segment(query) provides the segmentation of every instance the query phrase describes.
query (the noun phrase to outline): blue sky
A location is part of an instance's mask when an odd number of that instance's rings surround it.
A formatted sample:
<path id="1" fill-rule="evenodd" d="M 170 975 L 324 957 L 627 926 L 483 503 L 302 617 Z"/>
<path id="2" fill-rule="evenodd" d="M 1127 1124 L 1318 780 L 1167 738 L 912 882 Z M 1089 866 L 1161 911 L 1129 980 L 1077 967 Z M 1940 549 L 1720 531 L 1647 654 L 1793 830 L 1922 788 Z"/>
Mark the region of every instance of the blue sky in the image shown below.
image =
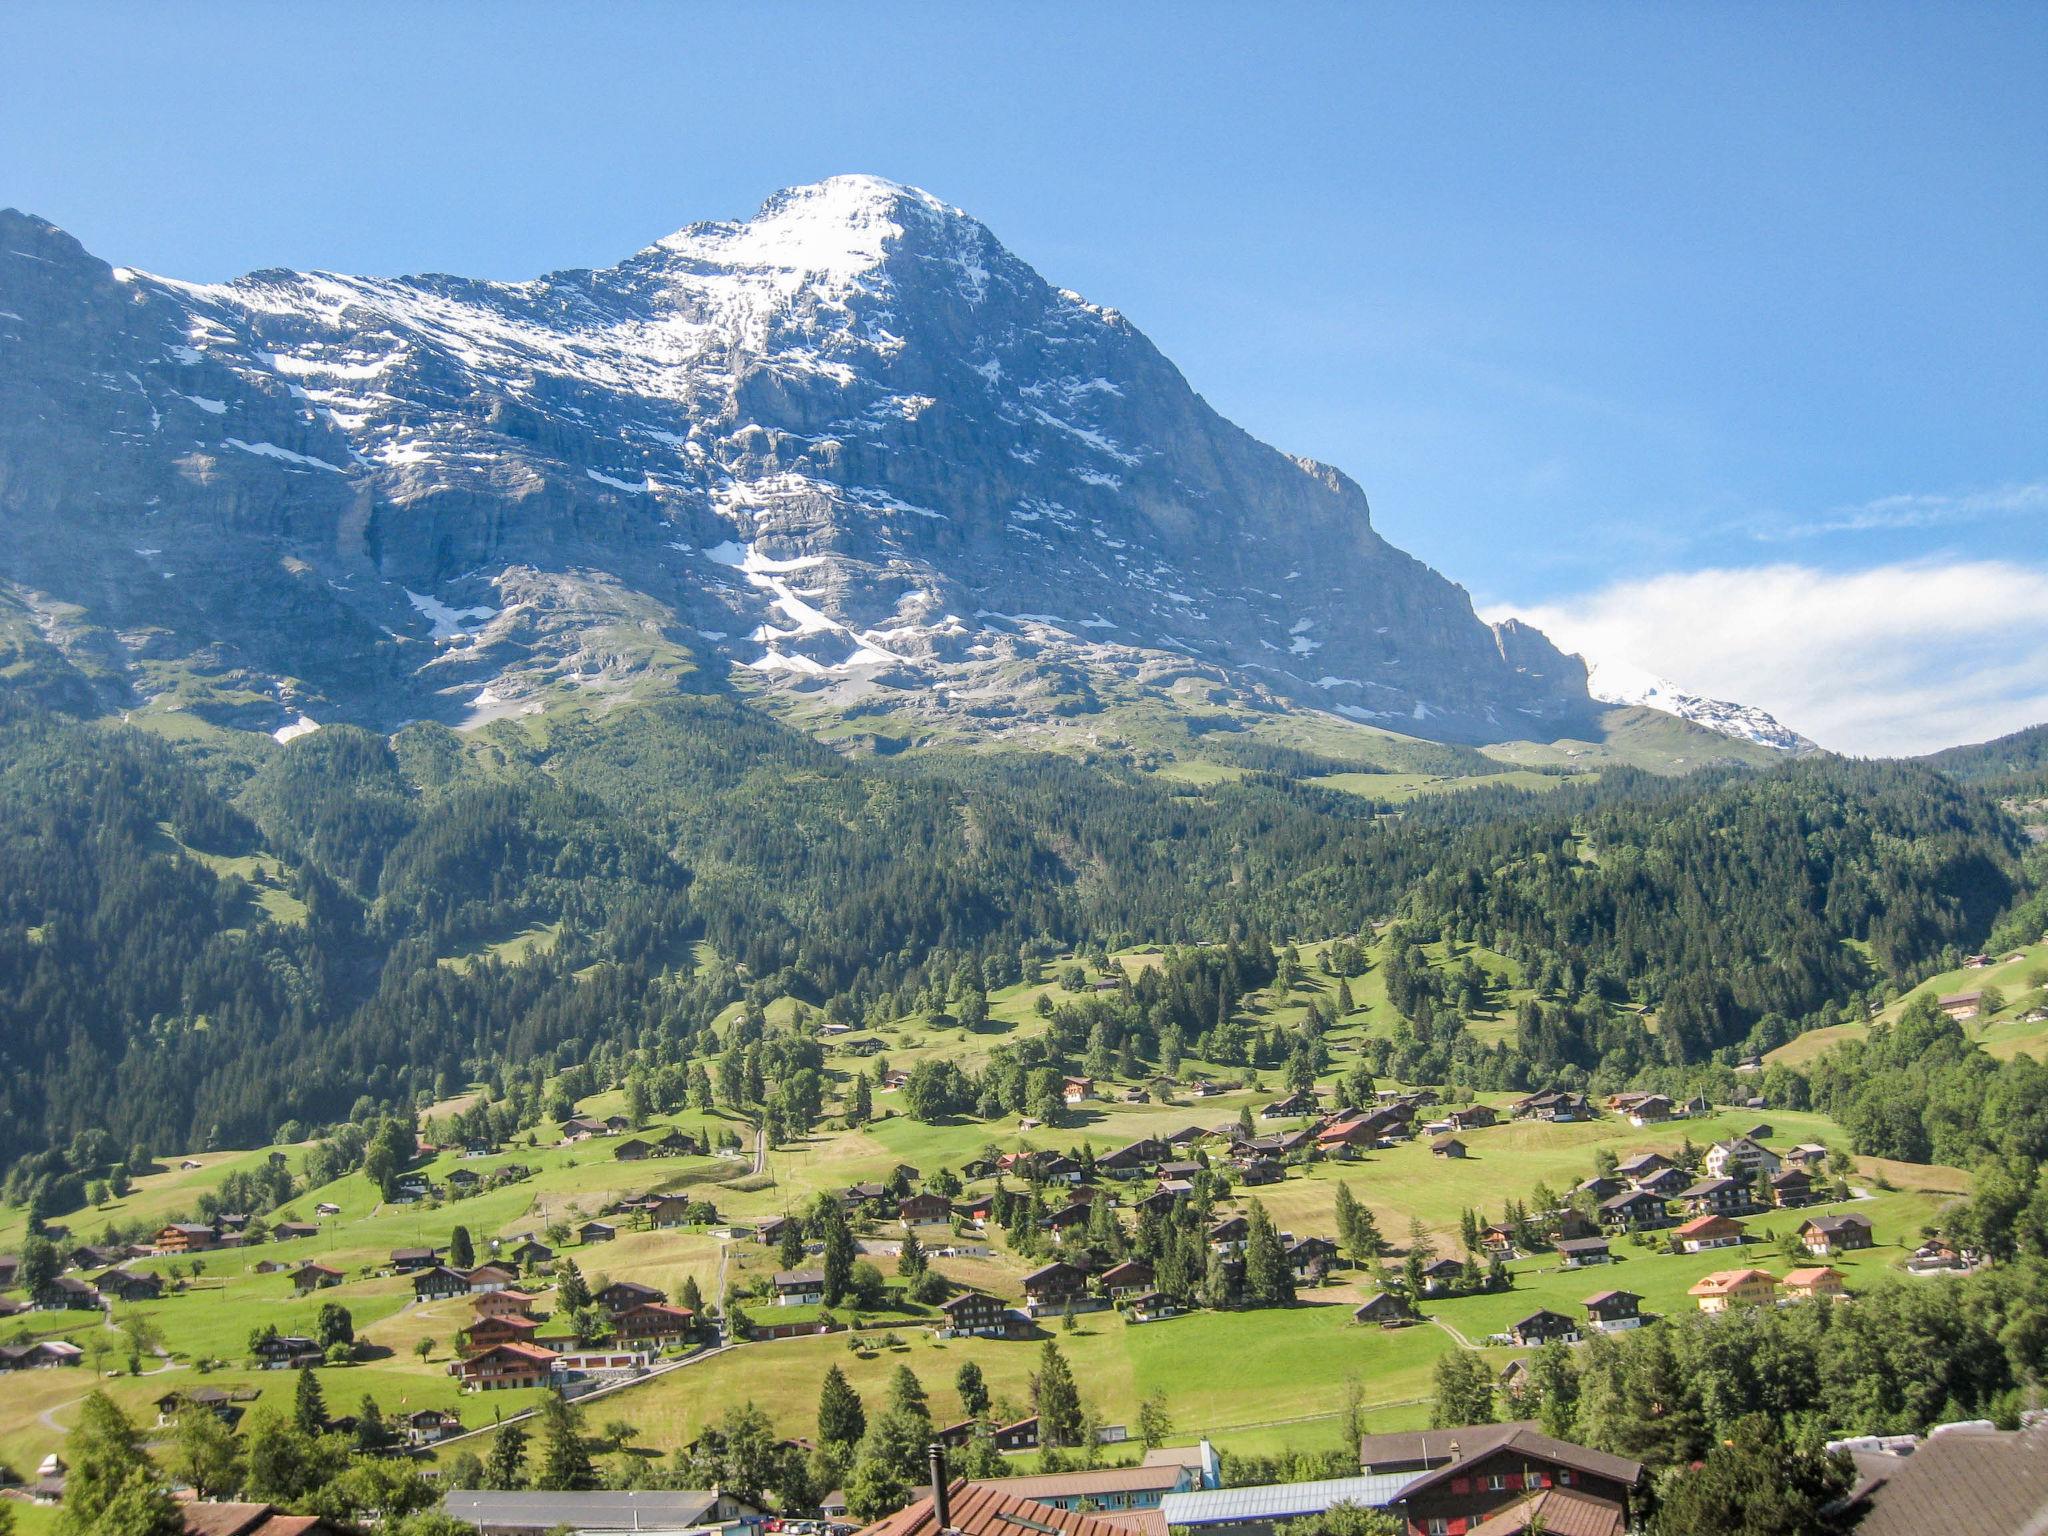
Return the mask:
<path id="1" fill-rule="evenodd" d="M 1534 612 L 1567 640 L 1772 709 L 1831 746 L 1897 751 L 2048 718 L 2048 618 L 2021 610 L 2048 576 L 2048 6 L 825 6 L 779 5 L 41 6 L 16 2 L 0 14 L 0 200 L 55 219 L 108 259 L 195 279 L 275 265 L 508 276 L 610 261 L 692 219 L 744 215 L 775 187 L 857 169 L 921 185 L 974 213 L 1050 278 L 1127 312 L 1223 412 L 1279 446 L 1330 460 L 1362 482 L 1385 534 L 1466 584 L 1482 608 Z M 1902 700 L 1891 711 L 1845 713 L 1844 690 Z M 1975 593 L 1966 644 L 1948 603 Z M 1883 625 L 1850 622 L 1874 599 L 1888 604 Z"/>

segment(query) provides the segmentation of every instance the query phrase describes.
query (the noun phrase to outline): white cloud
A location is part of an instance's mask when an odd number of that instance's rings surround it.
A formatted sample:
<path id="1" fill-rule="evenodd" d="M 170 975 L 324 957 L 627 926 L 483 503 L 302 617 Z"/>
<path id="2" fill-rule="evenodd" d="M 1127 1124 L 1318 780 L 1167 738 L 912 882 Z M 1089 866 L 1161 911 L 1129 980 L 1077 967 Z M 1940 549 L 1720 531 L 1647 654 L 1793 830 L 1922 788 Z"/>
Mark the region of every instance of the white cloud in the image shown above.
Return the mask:
<path id="1" fill-rule="evenodd" d="M 1887 496 L 1859 505 L 1839 508 L 1814 521 L 1781 527 L 1761 527 L 1755 530 L 1758 539 L 1774 541 L 1831 534 L 1927 528 L 1999 520 L 2024 515 L 2031 517 L 2048 510 L 2048 479 L 1959 493 L 1909 493 Z"/>
<path id="2" fill-rule="evenodd" d="M 1980 740 L 2048 720 L 2048 567 L 1993 560 L 1900 563 L 1840 574 L 1796 564 L 1672 573 L 1616 584 L 1576 597 L 1535 605 L 1495 604 L 1488 618 L 1516 614 L 1544 629 L 1557 644 L 1592 661 L 1646 668 L 1694 692 L 1763 708 L 1797 731 L 1833 750 L 1870 755 L 1910 754 Z"/>

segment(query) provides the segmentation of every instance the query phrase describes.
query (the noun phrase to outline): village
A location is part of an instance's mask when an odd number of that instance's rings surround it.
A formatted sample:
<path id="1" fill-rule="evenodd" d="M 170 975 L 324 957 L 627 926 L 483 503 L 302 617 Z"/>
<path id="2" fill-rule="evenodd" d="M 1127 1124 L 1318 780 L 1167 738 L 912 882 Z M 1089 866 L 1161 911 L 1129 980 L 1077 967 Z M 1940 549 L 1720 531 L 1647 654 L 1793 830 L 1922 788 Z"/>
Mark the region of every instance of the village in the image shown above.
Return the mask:
<path id="1" fill-rule="evenodd" d="M 818 1380 L 835 1364 L 861 1392 L 881 1394 L 890 1372 L 974 1363 L 991 1389 L 978 1413 L 934 1383 L 933 1440 L 957 1456 L 986 1445 L 1021 1474 L 1003 1485 L 1077 1514 L 1208 1492 L 1198 1473 L 1093 1466 L 1031 1474 L 1045 1450 L 1028 1385 L 1042 1348 L 1056 1344 L 1088 1385 L 1103 1461 L 1120 1461 L 1146 1395 L 1163 1391 L 1183 1431 L 1238 1456 L 1337 1432 L 1347 1389 L 1366 1432 L 1400 1437 L 1424 1420 L 1437 1361 L 1451 1351 L 1483 1360 L 1502 1418 L 1511 1420 L 1534 1351 L 1632 1331 L 1657 1318 L 1749 1307 L 1851 1304 L 1866 1287 L 1972 1273 L 1984 1257 L 1940 1236 L 1942 1207 L 1968 1191 L 1964 1174 L 1850 1157 L 1836 1128 L 1815 1113 L 1568 1087 L 1483 1095 L 1392 1083 L 1343 1108 L 1337 1079 L 1263 1092 L 1232 1073 L 1192 1065 L 1173 1086 L 1071 1074 L 1060 1083 L 1061 1123 L 922 1122 L 892 1109 L 913 1062 L 945 1045 L 894 1039 L 865 1124 L 781 1139 L 720 1108 L 635 1119 L 615 1092 L 593 1096 L 515 1144 L 420 1142 L 382 1188 L 354 1173 L 259 1216 L 216 1209 L 205 1190 L 289 1151 L 188 1157 L 138 1181 L 125 1205 L 164 1218 L 125 1241 L 84 1241 L 46 1222 L 52 1273 L 26 1273 L 17 1247 L 1 1260 L 1 1452 L 29 1495 L 61 1493 L 63 1416 L 90 1370 L 158 1436 L 195 1411 L 235 1424 L 306 1372 L 327 1386 L 330 1428 L 443 1467 L 558 1395 L 630 1425 L 639 1444 L 687 1446 L 736 1403 L 758 1403 L 789 1436 L 807 1434 Z M 857 1032 L 820 1033 L 848 1081 L 882 1053 Z M 1011 1032 L 1034 1026 L 1035 997 L 998 999 Z M 1310 994 L 1330 984 L 1310 974 L 1289 985 Z M 820 1518 L 846 1519 L 829 1495 Z"/>

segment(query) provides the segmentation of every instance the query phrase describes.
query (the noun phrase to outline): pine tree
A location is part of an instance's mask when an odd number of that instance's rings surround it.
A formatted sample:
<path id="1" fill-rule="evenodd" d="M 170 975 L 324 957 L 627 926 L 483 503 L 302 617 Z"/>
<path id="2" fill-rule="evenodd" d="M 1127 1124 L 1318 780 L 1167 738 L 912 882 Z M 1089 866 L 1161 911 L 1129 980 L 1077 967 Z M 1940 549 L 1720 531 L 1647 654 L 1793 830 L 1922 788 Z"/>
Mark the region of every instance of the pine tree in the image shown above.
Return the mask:
<path id="1" fill-rule="evenodd" d="M 180 1536 L 184 1522 L 174 1502 L 159 1488 L 157 1475 L 131 1422 L 103 1392 L 95 1390 L 84 1399 L 76 1426 L 66 1439 L 65 1453 L 68 1466 L 64 1498 L 56 1529 L 64 1536 Z"/>
<path id="2" fill-rule="evenodd" d="M 598 1479 L 575 1412 L 559 1392 L 550 1392 L 543 1400 L 538 1413 L 541 1441 L 541 1461 L 534 1478 L 535 1488 L 551 1491 L 580 1491 L 596 1488 Z"/>
<path id="3" fill-rule="evenodd" d="M 930 1415 L 928 1399 L 920 1381 L 910 1366 L 906 1364 L 898 1366 L 892 1378 L 889 1405 L 890 1412 L 911 1415 L 929 1420 Z"/>
<path id="4" fill-rule="evenodd" d="M 826 1306 L 838 1306 L 847 1293 L 855 1257 L 854 1242 L 845 1218 L 835 1205 L 824 1212 L 823 1253 L 823 1301 Z"/>
<path id="5" fill-rule="evenodd" d="M 704 1304 L 700 1286 L 694 1274 L 686 1274 L 677 1292 L 677 1305 L 700 1317 L 704 1309 Z"/>
<path id="6" fill-rule="evenodd" d="M 980 1420 L 990 1411 L 991 1397 L 980 1366 L 970 1359 L 961 1366 L 955 1377 L 955 1387 L 967 1417 Z"/>
<path id="7" fill-rule="evenodd" d="M 923 1274 L 927 1267 L 927 1260 L 921 1244 L 915 1232 L 906 1232 L 899 1251 L 897 1266 L 898 1276 L 914 1280 Z"/>
<path id="8" fill-rule="evenodd" d="M 293 1421 L 300 1432 L 308 1436 L 317 1436 L 325 1432 L 328 1421 L 322 1389 L 312 1368 L 308 1366 L 299 1370 L 294 1396 Z"/>
<path id="9" fill-rule="evenodd" d="M 1038 1417 L 1041 1443 L 1053 1447 L 1073 1446 L 1079 1439 L 1083 1415 L 1079 1390 L 1068 1364 L 1055 1341 L 1048 1339 L 1042 1347 L 1038 1371 L 1032 1379 L 1033 1404 Z"/>
<path id="10" fill-rule="evenodd" d="M 1435 1369 L 1435 1393 L 1432 1406 L 1431 1427 L 1443 1428 L 1492 1423 L 1494 1419 L 1492 1370 L 1481 1355 L 1461 1348 L 1451 1350 L 1438 1357 Z"/>
<path id="11" fill-rule="evenodd" d="M 456 1224 L 451 1233 L 448 1254 L 448 1264 L 453 1269 L 465 1271 L 475 1267 L 475 1256 L 472 1238 L 466 1226 Z"/>
<path id="12" fill-rule="evenodd" d="M 1254 1301 L 1269 1305 L 1281 1304 L 1294 1300 L 1293 1277 L 1274 1226 L 1262 1202 L 1256 1199 L 1250 1201 L 1245 1256 L 1245 1290 Z"/>
<path id="13" fill-rule="evenodd" d="M 522 1487 L 527 1439 L 526 1432 L 519 1423 L 504 1424 L 499 1430 L 483 1472 L 484 1486 L 496 1490 L 514 1490 Z"/>
<path id="14" fill-rule="evenodd" d="M 785 1219 L 778 1243 L 778 1259 L 782 1268 L 786 1270 L 794 1270 L 800 1266 L 805 1256 L 805 1244 L 801 1224 L 793 1219 Z"/>
<path id="15" fill-rule="evenodd" d="M 858 1442 L 866 1430 L 866 1415 L 860 1398 L 838 1365 L 834 1364 L 828 1369 L 821 1388 L 817 1427 L 819 1443 L 826 1446 L 851 1446 Z"/>
<path id="16" fill-rule="evenodd" d="M 556 1265 L 557 1285 L 556 1300 L 559 1311 L 574 1312 L 589 1307 L 591 1295 L 578 1267 L 572 1259 L 564 1258 Z"/>
<path id="17" fill-rule="evenodd" d="M 873 1111 L 872 1086 L 865 1072 L 855 1072 L 851 1091 L 851 1097 L 846 1117 L 849 1124 L 854 1125 L 864 1124 L 871 1118 Z"/>

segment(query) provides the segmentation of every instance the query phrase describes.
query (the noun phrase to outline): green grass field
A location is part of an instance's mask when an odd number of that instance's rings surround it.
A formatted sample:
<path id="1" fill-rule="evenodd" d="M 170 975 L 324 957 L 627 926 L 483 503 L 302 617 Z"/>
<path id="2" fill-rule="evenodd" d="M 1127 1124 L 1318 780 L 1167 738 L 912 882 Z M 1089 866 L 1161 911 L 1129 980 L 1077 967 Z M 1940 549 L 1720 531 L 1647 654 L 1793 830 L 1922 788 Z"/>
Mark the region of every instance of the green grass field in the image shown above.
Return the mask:
<path id="1" fill-rule="evenodd" d="M 2018 956 L 1981 969 L 1956 969 L 1927 979 L 1878 1013 L 1877 1022 L 1894 1022 L 1910 1002 L 1924 996 L 1936 997 L 1993 987 L 2005 994 L 2006 1006 L 1995 1013 L 1964 1022 L 1965 1033 L 1991 1055 L 2005 1060 L 2024 1052 L 2048 1060 L 2048 1019 L 2028 1020 L 2022 1016 L 2043 1006 L 2044 984 L 2034 978 L 2048 975 L 2048 940 L 2006 953 Z M 1815 1059 L 1837 1043 L 1868 1036 L 1868 1023 L 1850 1023 L 1808 1031 L 1768 1054 L 1767 1060 L 1797 1066 Z"/>

